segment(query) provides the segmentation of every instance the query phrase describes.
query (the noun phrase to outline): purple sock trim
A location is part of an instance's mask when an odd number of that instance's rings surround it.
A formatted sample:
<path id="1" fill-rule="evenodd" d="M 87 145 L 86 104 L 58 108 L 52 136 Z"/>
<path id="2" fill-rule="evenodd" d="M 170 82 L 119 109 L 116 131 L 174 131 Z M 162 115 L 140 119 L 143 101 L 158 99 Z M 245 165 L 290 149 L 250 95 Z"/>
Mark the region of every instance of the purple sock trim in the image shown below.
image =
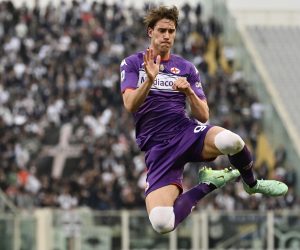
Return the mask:
<path id="1" fill-rule="evenodd" d="M 178 224 L 184 220 L 192 211 L 193 208 L 197 203 L 200 200 L 206 195 L 216 189 L 213 185 L 209 185 L 205 183 L 201 183 L 196 186 L 188 191 L 179 196 L 178 197 L 175 201 L 174 204 L 175 224 L 174 229 L 176 228 Z"/>
<path id="2" fill-rule="evenodd" d="M 247 185 L 251 186 L 255 185 L 256 181 L 256 179 L 254 176 L 253 169 L 252 171 L 253 161 L 252 156 L 246 145 L 245 145 L 243 149 L 239 152 L 237 154 L 230 156 L 229 154 L 228 157 L 230 162 L 235 168 L 239 170 L 240 173 L 242 178 Z"/>

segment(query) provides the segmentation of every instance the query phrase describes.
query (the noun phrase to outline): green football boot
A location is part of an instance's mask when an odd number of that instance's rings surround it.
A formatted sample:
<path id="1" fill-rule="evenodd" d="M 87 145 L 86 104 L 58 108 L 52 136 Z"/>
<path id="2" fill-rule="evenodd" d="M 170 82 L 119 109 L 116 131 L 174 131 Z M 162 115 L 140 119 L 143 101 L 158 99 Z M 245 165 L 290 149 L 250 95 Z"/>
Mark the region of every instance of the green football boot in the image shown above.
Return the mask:
<path id="1" fill-rule="evenodd" d="M 205 167 L 199 170 L 199 182 L 201 183 L 212 184 L 216 186 L 218 188 L 222 187 L 229 182 L 231 182 L 237 179 L 240 175 L 239 171 L 231 168 L 226 168 L 222 170 L 214 170 L 210 168 Z"/>
<path id="2" fill-rule="evenodd" d="M 243 183 L 244 189 L 248 194 L 252 194 L 259 193 L 269 196 L 280 196 L 286 194 L 288 190 L 288 186 L 284 183 L 276 180 L 257 180 L 257 184 L 253 187 L 252 188 L 247 185 L 248 184 Z"/>

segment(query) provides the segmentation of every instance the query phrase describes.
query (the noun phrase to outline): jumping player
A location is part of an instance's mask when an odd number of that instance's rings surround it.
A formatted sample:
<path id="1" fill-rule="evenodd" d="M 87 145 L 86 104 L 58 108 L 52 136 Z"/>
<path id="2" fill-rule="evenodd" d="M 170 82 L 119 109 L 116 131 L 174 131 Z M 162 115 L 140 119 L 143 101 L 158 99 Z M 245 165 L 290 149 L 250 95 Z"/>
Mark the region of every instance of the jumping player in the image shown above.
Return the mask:
<path id="1" fill-rule="evenodd" d="M 133 113 L 136 129 L 136 141 L 141 150 L 145 152 L 145 161 L 148 169 L 145 196 L 146 206 L 150 221 L 155 231 L 159 233 L 166 233 L 175 229 L 179 223 L 187 217 L 199 200 L 212 191 L 241 176 L 245 189 L 249 194 L 260 193 L 271 196 L 278 196 L 287 193 L 287 187 L 284 183 L 273 180 L 256 180 L 252 171 L 253 162 L 251 154 L 240 136 L 219 126 L 205 125 L 209 117 L 209 110 L 201 84 L 199 73 L 194 65 L 181 57 L 170 53 L 175 39 L 179 13 L 177 7 L 170 7 L 160 6 L 149 11 L 144 20 L 150 40 L 149 48 L 125 58 L 120 64 L 121 78 L 121 88 L 125 109 Z M 231 164 L 235 169 L 214 170 L 205 168 L 199 171 L 199 184 L 182 194 L 182 176 L 185 163 L 190 162 L 196 162 L 211 161 L 220 155 L 227 155 Z M 186 108 L 186 100 L 190 107 L 192 117 L 187 116 Z"/>

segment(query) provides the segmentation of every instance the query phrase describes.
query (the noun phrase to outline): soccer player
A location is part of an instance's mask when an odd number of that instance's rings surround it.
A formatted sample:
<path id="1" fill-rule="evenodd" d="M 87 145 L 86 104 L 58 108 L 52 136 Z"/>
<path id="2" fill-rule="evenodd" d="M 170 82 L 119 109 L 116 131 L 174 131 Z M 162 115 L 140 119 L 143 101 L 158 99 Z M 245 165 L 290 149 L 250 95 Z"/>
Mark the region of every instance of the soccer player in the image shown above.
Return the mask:
<path id="1" fill-rule="evenodd" d="M 120 64 L 121 78 L 121 88 L 125 109 L 133 113 L 136 129 L 136 141 L 141 150 L 145 152 L 145 160 L 147 168 L 147 184 L 145 192 L 145 200 L 149 219 L 155 231 L 159 233 L 166 233 L 175 229 L 179 223 L 187 217 L 199 200 L 212 191 L 241 176 L 245 189 L 249 194 L 260 193 L 271 196 L 277 196 L 285 194 L 288 188 L 284 183 L 273 180 L 256 180 L 252 171 L 253 162 L 251 154 L 240 136 L 219 126 L 205 125 L 209 118 L 209 110 L 201 84 L 199 73 L 192 63 L 177 55 L 170 53 L 175 39 L 179 13 L 177 7 L 170 7 L 161 6 L 150 10 L 144 19 L 150 44 L 146 50 L 134 54 L 124 59 Z M 184 165 L 188 162 L 198 162 L 211 161 L 220 155 L 227 155 L 231 164 L 235 169 L 214 170 L 206 168 L 199 171 L 199 184 L 182 194 L 182 178 Z M 187 116 L 186 108 L 186 101 L 190 106 L 192 117 Z"/>

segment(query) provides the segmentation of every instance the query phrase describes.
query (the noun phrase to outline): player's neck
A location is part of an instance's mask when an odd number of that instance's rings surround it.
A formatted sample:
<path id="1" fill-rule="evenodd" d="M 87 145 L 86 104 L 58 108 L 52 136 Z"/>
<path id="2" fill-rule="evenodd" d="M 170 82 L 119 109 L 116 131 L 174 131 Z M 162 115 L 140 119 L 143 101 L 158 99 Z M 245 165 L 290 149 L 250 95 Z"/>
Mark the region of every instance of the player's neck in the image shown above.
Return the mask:
<path id="1" fill-rule="evenodd" d="M 161 60 L 164 61 L 168 61 L 170 57 L 170 51 L 166 53 L 162 53 L 156 52 L 154 50 L 154 58 L 156 58 L 158 54 L 159 55 L 161 56 Z"/>
<path id="2" fill-rule="evenodd" d="M 164 61 L 168 61 L 170 57 L 170 51 L 169 53 L 163 54 L 161 54 L 161 60 Z"/>

